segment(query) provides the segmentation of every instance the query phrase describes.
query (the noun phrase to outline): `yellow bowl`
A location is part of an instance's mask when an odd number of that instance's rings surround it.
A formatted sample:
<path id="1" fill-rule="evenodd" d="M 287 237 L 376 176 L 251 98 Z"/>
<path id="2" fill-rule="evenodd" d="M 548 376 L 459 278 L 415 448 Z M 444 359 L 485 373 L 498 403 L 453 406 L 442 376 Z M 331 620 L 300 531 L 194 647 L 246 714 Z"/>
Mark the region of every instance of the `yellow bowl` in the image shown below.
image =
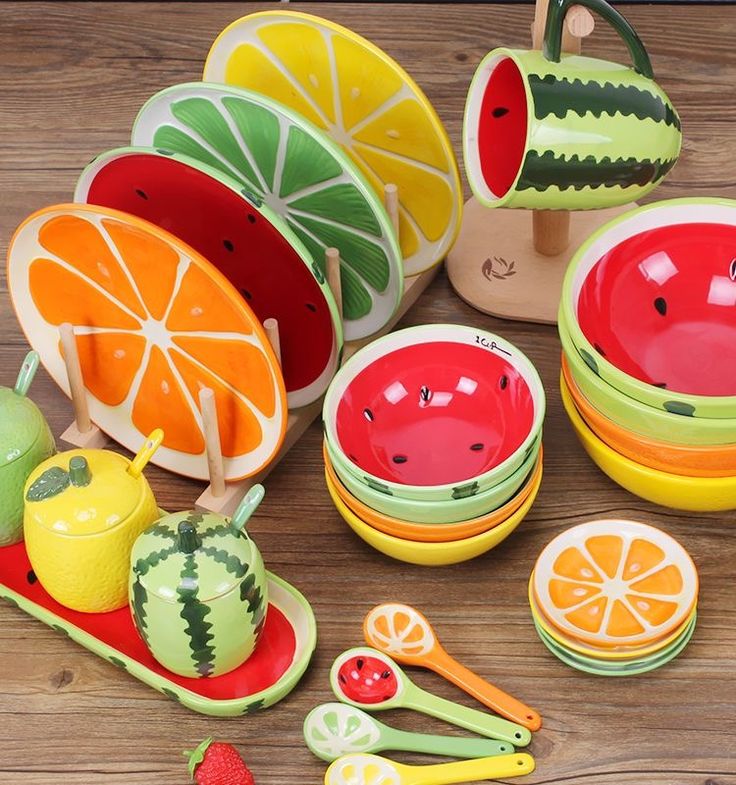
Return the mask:
<path id="1" fill-rule="evenodd" d="M 616 452 L 601 440 L 585 423 L 577 410 L 563 377 L 561 375 L 560 382 L 562 401 L 571 423 L 584 449 L 600 469 L 615 482 L 635 495 L 659 505 L 676 509 L 701 512 L 712 512 L 736 509 L 736 477 L 702 478 L 671 474 L 644 466 Z"/>
<path id="2" fill-rule="evenodd" d="M 535 500 L 541 479 L 522 506 L 505 521 L 497 525 L 488 531 L 468 538 L 446 542 L 423 543 L 401 539 L 376 530 L 355 515 L 340 497 L 326 471 L 325 475 L 328 491 L 339 513 L 354 532 L 367 543 L 382 553 L 400 561 L 425 566 L 435 566 L 448 565 L 469 560 L 483 554 L 497 545 L 512 533 L 525 517 Z"/>
<path id="3" fill-rule="evenodd" d="M 579 641 L 566 636 L 547 621 L 535 600 L 532 581 L 533 577 L 532 573 L 528 589 L 528 597 L 531 611 L 534 621 L 552 638 L 562 646 L 585 656 L 603 660 L 618 660 L 635 659 L 647 656 L 673 643 L 675 639 L 683 633 L 684 629 L 690 625 L 697 613 L 697 609 L 695 605 L 685 621 L 672 632 L 660 640 L 643 646 L 635 647 L 599 648 L 587 647 Z"/>
<path id="4" fill-rule="evenodd" d="M 326 473 L 331 481 L 332 487 L 351 511 L 366 524 L 377 530 L 401 539 L 419 542 L 446 542 L 471 537 L 487 531 L 503 522 L 519 509 L 528 497 L 541 482 L 543 456 L 541 447 L 536 465 L 526 482 L 511 500 L 501 507 L 483 516 L 456 523 L 435 524 L 411 522 L 385 515 L 373 509 L 352 495 L 343 484 L 335 471 L 325 446 L 322 447 Z"/>

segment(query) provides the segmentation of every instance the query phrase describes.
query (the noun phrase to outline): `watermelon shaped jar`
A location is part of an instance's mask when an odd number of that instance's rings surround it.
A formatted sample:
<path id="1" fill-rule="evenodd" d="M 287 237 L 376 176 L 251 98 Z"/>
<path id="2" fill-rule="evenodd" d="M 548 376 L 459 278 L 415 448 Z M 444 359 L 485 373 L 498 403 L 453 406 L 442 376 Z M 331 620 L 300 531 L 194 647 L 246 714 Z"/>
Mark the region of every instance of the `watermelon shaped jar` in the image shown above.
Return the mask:
<path id="1" fill-rule="evenodd" d="M 240 666 L 252 653 L 264 624 L 268 604 L 266 574 L 260 552 L 245 530 L 245 524 L 264 496 L 263 486 L 256 485 L 246 495 L 231 520 L 215 513 L 187 511 L 166 515 L 139 536 L 132 550 L 129 595 L 134 623 L 154 658 L 169 671 L 181 676 L 198 678 L 222 675 Z"/>

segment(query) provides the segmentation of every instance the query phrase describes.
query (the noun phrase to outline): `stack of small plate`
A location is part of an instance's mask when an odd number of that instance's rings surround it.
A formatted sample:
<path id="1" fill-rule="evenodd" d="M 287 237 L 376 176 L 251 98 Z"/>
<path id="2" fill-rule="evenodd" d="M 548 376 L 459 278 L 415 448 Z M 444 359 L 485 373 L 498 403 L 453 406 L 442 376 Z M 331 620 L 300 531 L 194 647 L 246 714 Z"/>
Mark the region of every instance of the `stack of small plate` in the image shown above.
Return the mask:
<path id="1" fill-rule="evenodd" d="M 687 510 L 714 511 L 736 508 L 736 308 L 736 201 L 700 198 L 663 201 L 626 213 L 595 232 L 574 255 L 565 279 L 558 321 L 563 350 L 562 391 L 564 405 L 586 451 L 604 472 L 629 491 L 656 503 Z"/>
<path id="2" fill-rule="evenodd" d="M 449 564 L 472 558 L 495 546 L 516 528 L 531 507 L 542 479 L 541 431 L 545 408 L 544 390 L 535 368 L 521 352 L 498 336 L 458 325 L 426 325 L 396 332 L 377 340 L 355 354 L 337 374 L 329 387 L 324 406 L 326 484 L 335 504 L 345 521 L 361 538 L 385 554 L 404 561 L 426 565 Z"/>
<path id="3" fill-rule="evenodd" d="M 687 551 L 669 535 L 649 525 L 625 520 L 602 520 L 588 522 L 566 530 L 549 543 L 539 556 L 530 579 L 529 600 L 537 633 L 544 644 L 558 659 L 572 667 L 591 674 L 610 676 L 634 675 L 656 669 L 672 660 L 686 647 L 695 629 L 698 592 L 697 571 Z"/>

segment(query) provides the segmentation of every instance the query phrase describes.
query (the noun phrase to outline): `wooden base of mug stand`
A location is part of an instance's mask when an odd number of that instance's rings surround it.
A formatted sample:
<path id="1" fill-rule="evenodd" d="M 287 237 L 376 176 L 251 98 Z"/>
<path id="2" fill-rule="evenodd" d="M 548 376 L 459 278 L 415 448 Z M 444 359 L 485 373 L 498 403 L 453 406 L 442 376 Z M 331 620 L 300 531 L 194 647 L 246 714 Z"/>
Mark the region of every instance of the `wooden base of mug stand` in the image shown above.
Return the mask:
<path id="1" fill-rule="evenodd" d="M 263 481 L 285 456 L 292 447 L 322 411 L 322 398 L 310 404 L 289 412 L 285 438 L 281 448 L 273 460 L 258 474 L 237 482 L 225 482 L 224 492 L 217 496 L 214 491 L 211 483 L 195 502 L 195 507 L 200 510 L 216 512 L 230 517 L 243 497 L 252 486 Z M 391 331 L 437 275 L 441 266 L 439 263 L 431 269 L 405 280 L 405 290 L 399 308 L 388 324 L 379 332 L 369 337 L 356 341 L 346 343 L 343 352 L 343 362 L 350 358 L 355 352 L 377 338 Z"/>
<path id="2" fill-rule="evenodd" d="M 595 230 L 617 216 L 636 207 L 635 203 L 620 207 L 570 213 L 570 243 L 566 249 L 555 255 L 544 255 L 535 249 L 532 231 L 532 217 L 529 211 L 521 209 L 487 208 L 472 197 L 465 205 L 461 232 L 446 261 L 448 278 L 456 293 L 466 302 L 477 310 L 496 317 L 521 321 L 556 324 L 563 278 L 570 260 L 577 249 Z"/>

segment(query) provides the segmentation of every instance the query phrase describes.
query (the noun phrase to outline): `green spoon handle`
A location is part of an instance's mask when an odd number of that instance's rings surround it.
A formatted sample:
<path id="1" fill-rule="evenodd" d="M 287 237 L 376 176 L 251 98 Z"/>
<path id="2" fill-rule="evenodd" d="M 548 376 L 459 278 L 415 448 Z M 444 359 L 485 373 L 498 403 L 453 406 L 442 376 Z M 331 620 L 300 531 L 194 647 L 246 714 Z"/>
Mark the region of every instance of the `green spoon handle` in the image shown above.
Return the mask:
<path id="1" fill-rule="evenodd" d="M 508 742 L 517 746 L 526 746 L 531 740 L 531 732 L 522 726 L 489 714 L 465 707 L 431 694 L 418 687 L 414 686 L 406 692 L 403 705 L 407 708 L 416 710 L 492 739 Z"/>
<path id="2" fill-rule="evenodd" d="M 471 781 L 504 779 L 531 773 L 535 767 L 534 759 L 526 753 L 516 754 L 451 763 L 417 767 L 413 769 L 411 776 L 402 779 L 403 785 L 451 785 L 455 783 L 466 783 Z"/>
<path id="3" fill-rule="evenodd" d="M 39 363 L 39 356 L 36 351 L 31 350 L 27 354 L 23 362 L 14 387 L 14 393 L 25 397 L 36 373 Z"/>
<path id="4" fill-rule="evenodd" d="M 429 754 L 443 757 L 471 759 L 489 757 L 514 753 L 514 748 L 512 744 L 495 740 L 434 735 L 413 733 L 399 730 L 394 730 L 383 739 L 383 749 L 387 749 Z"/>

